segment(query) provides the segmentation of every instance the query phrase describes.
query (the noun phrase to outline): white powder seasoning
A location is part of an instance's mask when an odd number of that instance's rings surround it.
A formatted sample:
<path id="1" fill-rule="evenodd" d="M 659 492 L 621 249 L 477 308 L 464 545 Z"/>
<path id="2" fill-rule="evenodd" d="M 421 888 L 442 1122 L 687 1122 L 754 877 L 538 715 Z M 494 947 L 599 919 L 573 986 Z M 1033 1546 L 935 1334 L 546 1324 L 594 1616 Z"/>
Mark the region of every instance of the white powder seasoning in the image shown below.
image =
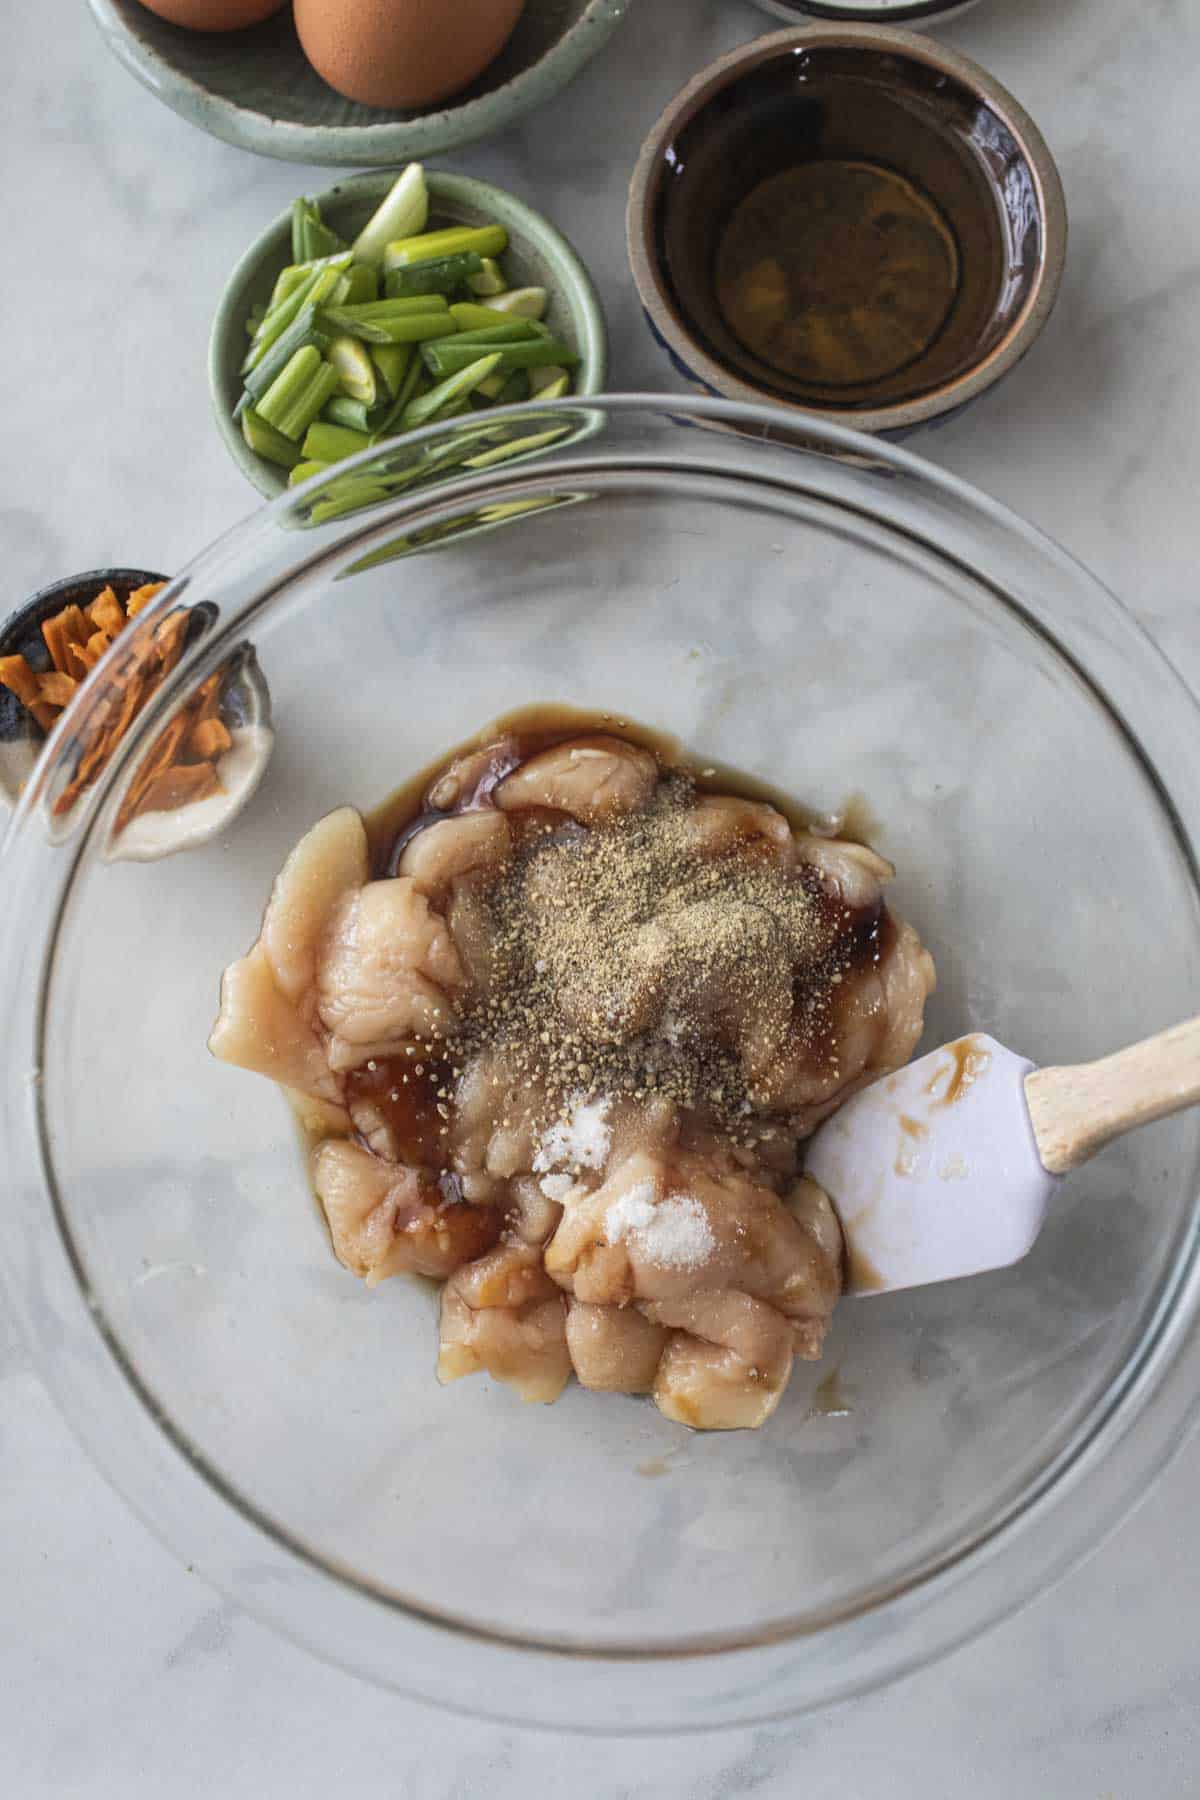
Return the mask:
<path id="1" fill-rule="evenodd" d="M 656 1202 L 654 1182 L 644 1181 L 636 1184 L 607 1207 L 604 1217 L 604 1231 L 611 1244 L 634 1238 L 640 1253 L 651 1261 L 668 1268 L 699 1268 L 716 1248 L 714 1235 L 703 1207 L 692 1195 L 674 1194 Z"/>
<path id="2" fill-rule="evenodd" d="M 605 1097 L 589 1100 L 580 1092 L 569 1099 L 566 1115 L 555 1121 L 542 1136 L 534 1158 L 533 1169 L 539 1173 L 562 1169 L 601 1169 L 607 1159 L 611 1144 L 611 1131 L 608 1123 L 611 1101 Z"/>
<path id="3" fill-rule="evenodd" d="M 555 1203 L 564 1203 L 575 1185 L 572 1175 L 562 1173 L 552 1173 L 542 1176 L 539 1185 L 542 1194 Z"/>

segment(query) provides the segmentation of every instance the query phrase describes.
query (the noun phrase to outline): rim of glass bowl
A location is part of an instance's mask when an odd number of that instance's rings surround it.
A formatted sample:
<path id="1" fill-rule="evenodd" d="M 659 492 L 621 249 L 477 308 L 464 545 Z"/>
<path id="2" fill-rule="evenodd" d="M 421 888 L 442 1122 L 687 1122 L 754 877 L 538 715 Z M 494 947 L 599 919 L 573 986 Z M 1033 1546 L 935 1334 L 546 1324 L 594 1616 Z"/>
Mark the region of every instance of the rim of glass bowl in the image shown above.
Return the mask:
<path id="1" fill-rule="evenodd" d="M 100 830 L 126 766 L 181 690 L 244 634 L 251 619 L 297 579 L 400 526 L 411 529 L 520 489 L 634 475 L 718 479 L 749 492 L 761 483 L 871 517 L 972 574 L 1072 661 L 1149 775 L 1199 889 L 1200 785 L 1184 778 L 1200 711 L 1195 696 L 1116 598 L 1053 541 L 974 489 L 906 452 L 826 421 L 805 421 L 806 446 L 795 446 L 796 417 L 773 408 L 688 397 L 633 395 L 551 403 L 545 410 L 580 428 L 523 459 L 397 497 L 288 538 L 298 553 L 284 578 L 255 587 L 179 665 L 115 757 L 72 841 L 50 848 L 40 813 L 70 744 L 66 725 L 52 733 L 1 847 L 0 982 L 10 1051 L 3 1112 L 12 1176 L 10 1220 L 0 1239 L 0 1274 L 50 1392 L 96 1463 L 154 1533 L 240 1606 L 326 1658 L 383 1684 L 473 1715 L 585 1731 L 709 1730 L 792 1714 L 857 1693 L 929 1662 L 1016 1609 L 1081 1559 L 1133 1507 L 1181 1444 L 1200 1403 L 1200 1263 L 1195 1209 L 1144 1335 L 1116 1381 L 1029 1487 L 965 1540 L 840 1610 L 794 1618 L 739 1636 L 599 1647 L 520 1636 L 437 1612 L 376 1588 L 298 1540 L 233 1489 L 174 1424 L 144 1384 L 89 1283 L 55 1185 L 40 1090 L 44 1009 L 60 919 L 82 856 Z M 324 480 L 319 476 L 244 520 L 176 576 L 147 618 L 234 568 L 266 568 L 254 551 Z M 604 424 L 641 415 L 669 426 L 703 426 L 683 446 L 605 450 Z M 983 573 L 969 540 L 992 532 L 1008 553 L 1002 575 Z M 456 425 L 431 427 L 403 441 L 419 452 L 460 435 Z M 356 456 L 338 474 L 372 465 L 379 450 Z"/>

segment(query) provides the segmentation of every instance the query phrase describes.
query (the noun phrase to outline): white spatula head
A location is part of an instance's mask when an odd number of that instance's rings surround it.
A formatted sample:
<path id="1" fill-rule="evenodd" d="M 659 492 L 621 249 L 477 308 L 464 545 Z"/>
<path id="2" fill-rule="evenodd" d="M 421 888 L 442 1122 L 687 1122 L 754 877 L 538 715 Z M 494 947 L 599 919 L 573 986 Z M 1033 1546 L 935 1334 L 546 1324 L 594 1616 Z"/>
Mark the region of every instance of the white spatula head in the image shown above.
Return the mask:
<path id="1" fill-rule="evenodd" d="M 1024 1256 L 1036 1240 L 1055 1181 L 1039 1159 L 1023 1084 L 1033 1066 L 984 1034 L 974 1034 L 933 1052 L 860 1093 L 820 1128 L 809 1148 L 805 1170 L 823 1187 L 836 1207 L 847 1240 L 849 1293 L 883 1292 L 971 1275 L 1010 1264 Z"/>

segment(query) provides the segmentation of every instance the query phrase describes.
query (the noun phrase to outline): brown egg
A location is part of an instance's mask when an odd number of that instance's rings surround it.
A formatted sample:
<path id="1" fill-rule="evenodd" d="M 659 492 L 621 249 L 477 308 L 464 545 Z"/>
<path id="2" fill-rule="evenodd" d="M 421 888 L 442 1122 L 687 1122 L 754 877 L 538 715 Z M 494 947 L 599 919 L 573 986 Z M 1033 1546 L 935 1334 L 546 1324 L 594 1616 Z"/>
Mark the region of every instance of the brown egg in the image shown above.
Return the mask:
<path id="1" fill-rule="evenodd" d="M 318 73 L 343 96 L 367 105 L 394 108 L 419 108 L 437 102 L 465 87 L 495 59 L 509 37 L 523 9 L 526 0 L 295 0 L 295 22 L 303 49 Z"/>
<path id="2" fill-rule="evenodd" d="M 212 32 L 239 30 L 259 23 L 281 9 L 287 0 L 141 0 L 147 9 L 166 20 L 189 29 Z"/>

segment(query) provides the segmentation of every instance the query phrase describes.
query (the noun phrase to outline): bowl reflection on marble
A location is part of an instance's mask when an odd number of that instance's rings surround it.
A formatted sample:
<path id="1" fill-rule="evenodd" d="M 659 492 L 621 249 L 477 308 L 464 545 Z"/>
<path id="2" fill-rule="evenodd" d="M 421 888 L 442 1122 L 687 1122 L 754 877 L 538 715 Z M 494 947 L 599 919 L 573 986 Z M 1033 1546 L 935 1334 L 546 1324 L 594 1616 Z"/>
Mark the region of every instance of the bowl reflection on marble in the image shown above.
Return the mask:
<path id="1" fill-rule="evenodd" d="M 4 845 L 0 931 L 10 1075 L 2 1115 L 9 1184 L 0 1266 L 51 1389 L 98 1461 L 165 1540 L 241 1604 L 326 1656 L 392 1686 L 462 1709 L 577 1728 L 712 1727 L 794 1711 L 856 1691 L 928 1659 L 1010 1610 L 1068 1566 L 1133 1502 L 1179 1442 L 1200 1390 L 1195 1229 L 1200 1117 L 1188 1114 L 1131 1137 L 1070 1178 L 1026 1263 L 969 1282 L 842 1304 L 821 1366 L 799 1365 L 776 1416 L 761 1432 L 693 1436 L 643 1402 L 570 1390 L 553 1408 L 532 1407 L 482 1378 L 437 1387 L 435 1297 L 400 1279 L 368 1293 L 331 1259 L 284 1102 L 267 1086 L 206 1054 L 221 969 L 253 941 L 272 875 L 306 827 L 345 800 L 366 807 L 491 717 L 532 701 L 560 701 L 646 721 L 827 811 L 863 793 L 900 872 L 894 896 L 939 960 L 926 1043 L 984 1029 L 1038 1061 L 1086 1059 L 1200 1008 L 1200 795 L 1194 769 L 1197 705 L 1121 608 L 1067 556 L 999 508 L 910 456 L 814 421 L 810 452 L 768 442 L 772 413 L 678 398 L 558 403 L 542 445 L 473 471 L 446 462 L 459 425 L 416 435 L 427 479 L 317 527 L 299 489 L 265 508 L 184 572 L 188 601 L 218 605 L 221 626 L 194 647 L 129 749 L 248 631 L 272 677 L 277 751 L 255 798 L 219 841 L 148 867 L 105 864 L 101 851 L 114 770 L 79 841 L 52 853 L 36 824 L 45 758 Z"/>

